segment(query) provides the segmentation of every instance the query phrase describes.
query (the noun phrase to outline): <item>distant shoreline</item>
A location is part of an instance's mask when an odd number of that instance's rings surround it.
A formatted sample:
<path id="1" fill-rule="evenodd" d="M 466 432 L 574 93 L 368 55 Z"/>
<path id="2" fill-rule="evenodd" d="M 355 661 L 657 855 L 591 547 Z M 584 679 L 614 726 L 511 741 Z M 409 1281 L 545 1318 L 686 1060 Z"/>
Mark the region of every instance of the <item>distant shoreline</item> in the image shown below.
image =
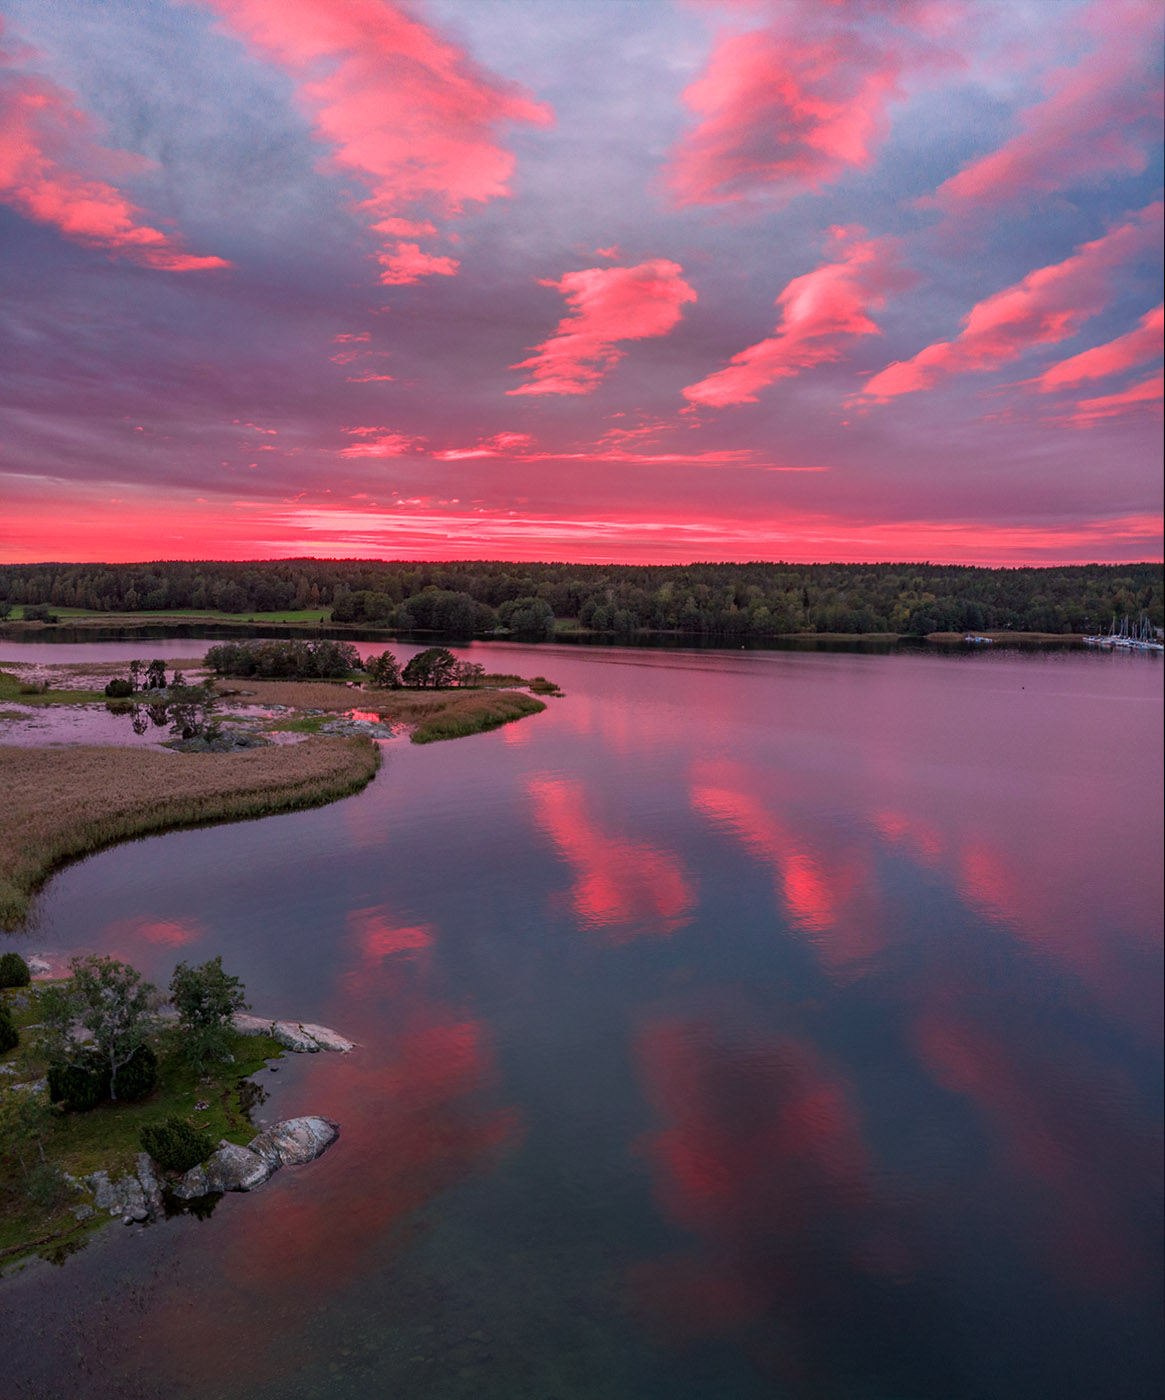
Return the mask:
<path id="1" fill-rule="evenodd" d="M 361 640 L 386 642 L 414 637 L 425 641 L 451 636 L 441 630 L 378 628 L 365 623 L 344 623 L 321 619 L 306 620 L 259 614 L 245 616 L 220 613 L 73 613 L 65 609 L 56 624 L 12 618 L 0 622 L 0 644 L 6 638 L 16 641 L 71 631 L 163 632 L 181 640 L 186 629 L 211 628 L 255 632 L 324 634 Z M 615 645 L 635 645 L 638 639 L 668 639 L 706 642 L 711 648 L 738 649 L 742 641 L 736 634 L 641 628 L 628 637 L 613 637 L 611 633 L 576 626 L 560 628 L 553 637 L 530 638 L 508 633 L 486 633 L 467 636 L 451 644 L 478 642 L 506 642 L 533 646 L 586 640 Z M 825 642 L 937 644 L 962 643 L 965 632 L 938 632 L 923 635 L 894 632 L 820 632 L 802 631 L 746 637 L 747 644 L 760 647 Z M 1057 633 L 1000 629 L 977 629 L 977 634 L 996 641 L 1034 644 L 1083 645 L 1085 633 Z"/>

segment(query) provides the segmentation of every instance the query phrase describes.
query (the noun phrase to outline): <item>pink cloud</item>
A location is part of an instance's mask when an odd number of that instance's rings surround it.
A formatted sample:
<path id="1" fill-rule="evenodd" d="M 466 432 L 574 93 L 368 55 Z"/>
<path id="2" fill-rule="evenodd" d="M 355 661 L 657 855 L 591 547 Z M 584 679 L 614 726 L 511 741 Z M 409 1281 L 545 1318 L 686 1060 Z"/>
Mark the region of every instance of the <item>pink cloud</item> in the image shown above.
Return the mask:
<path id="1" fill-rule="evenodd" d="M 351 444 L 341 450 L 340 455 L 345 458 L 374 458 L 400 456 L 409 452 L 421 440 L 405 434 L 396 433 L 374 428 L 344 428 L 344 432 L 353 435 L 370 437 L 370 440 Z"/>
<path id="2" fill-rule="evenodd" d="M 1109 395 L 1081 400 L 1075 406 L 1070 421 L 1073 426 L 1085 428 L 1107 419 L 1146 409 L 1160 413 L 1165 386 L 1165 372 L 1157 371 L 1144 380 L 1121 391 Z"/>
<path id="3" fill-rule="evenodd" d="M 1111 297 L 1110 270 L 1154 248 L 1161 238 L 1163 204 L 1156 202 L 1133 216 L 1101 238 L 1084 244 L 1062 262 L 1034 270 L 1019 282 L 976 304 L 963 320 L 963 329 L 955 341 L 932 343 L 909 360 L 892 363 L 868 381 L 858 398 L 879 403 L 906 393 L 932 388 L 944 375 L 987 371 L 1015 359 L 1034 345 L 1056 343 L 1075 334 L 1086 320 L 1105 308 Z"/>
<path id="4" fill-rule="evenodd" d="M 56 227 L 67 239 L 89 246 L 103 248 L 153 269 L 180 272 L 230 267 L 224 258 L 192 255 L 183 249 L 180 239 L 144 222 L 148 216 L 121 189 L 100 176 L 130 177 L 152 168 L 154 163 L 140 156 L 100 146 L 91 136 L 92 122 L 74 103 L 70 92 L 41 77 L 0 71 L 0 200 L 31 220 Z M 11 63 L 12 57 L 0 51 L 0 64 Z"/>
<path id="5" fill-rule="evenodd" d="M 1087 380 L 1107 377 L 1161 355 L 1165 330 L 1165 306 L 1160 305 L 1140 319 L 1137 328 L 1115 339 L 1052 365 L 1041 374 L 1036 382 L 1039 392 L 1050 392 L 1075 385 Z"/>
<path id="6" fill-rule="evenodd" d="M 416 283 L 421 277 L 435 275 L 455 276 L 460 266 L 459 260 L 423 252 L 417 243 L 399 242 L 393 250 L 384 250 L 377 254 L 377 260 L 384 268 L 378 279 L 383 285 L 406 285 Z"/>
<path id="7" fill-rule="evenodd" d="M 537 347 L 533 356 L 510 367 L 532 370 L 531 379 L 508 394 L 585 394 L 591 392 L 625 352 L 616 348 L 616 342 L 667 335 L 682 317 L 682 305 L 697 300 L 697 292 L 682 279 L 680 264 L 657 258 L 634 267 L 590 268 L 566 274 L 560 281 L 541 281 L 561 292 L 575 313 L 562 319 L 551 336 Z"/>
<path id="8" fill-rule="evenodd" d="M 998 149 L 970 163 L 921 203 L 949 210 L 995 207 L 1006 202 L 1030 200 L 1034 195 L 1097 182 L 1107 176 L 1137 174 L 1147 167 L 1149 152 L 1159 138 L 1162 109 L 1160 83 L 1154 72 L 1162 41 L 1162 10 L 1156 0 L 1104 0 L 1091 8 L 1085 20 L 1098 47 L 1074 67 L 1057 69 L 1048 79 L 1049 96 L 1019 114 L 1019 132 Z"/>
<path id="9" fill-rule="evenodd" d="M 312 119 L 317 136 L 330 145 L 333 166 L 359 179 L 371 193 L 360 205 L 373 230 L 399 240 L 433 235 L 433 218 L 458 216 L 466 205 L 507 196 L 515 158 L 497 142 L 496 129 L 505 122 L 546 124 L 551 111 L 518 88 L 482 70 L 460 49 L 389 0 L 203 0 L 256 49 L 288 70 L 298 82 L 297 97 Z M 456 274 L 457 261 L 421 251 L 415 241 L 388 242 L 379 254 L 383 284 L 405 285 L 427 276 Z"/>
<path id="10" fill-rule="evenodd" d="M 811 272 L 792 280 L 775 300 L 782 315 L 774 335 L 734 355 L 727 366 L 682 391 L 690 403 L 715 407 L 756 401 L 758 391 L 778 378 L 795 376 L 804 369 L 842 357 L 841 343 L 848 338 L 881 333 L 867 312 L 884 304 L 886 292 L 897 278 L 884 241 L 855 241 L 840 259 L 823 264 Z"/>
<path id="11" fill-rule="evenodd" d="M 664 177 L 678 205 L 705 205 L 738 201 L 764 194 L 787 198 L 828 184 L 850 169 L 866 167 L 888 129 L 887 105 L 899 92 L 899 79 L 924 54 L 932 64 L 948 62 L 925 31 L 936 28 L 928 6 L 888 6 L 866 33 L 850 7 L 807 4 L 777 8 L 773 23 L 746 33 L 727 34 L 719 40 L 703 74 L 683 92 L 684 101 L 699 119 L 674 149 Z"/>
<path id="12" fill-rule="evenodd" d="M 353 383 L 394 382 L 396 377 L 388 374 L 367 373 L 346 377 L 346 382 Z"/>

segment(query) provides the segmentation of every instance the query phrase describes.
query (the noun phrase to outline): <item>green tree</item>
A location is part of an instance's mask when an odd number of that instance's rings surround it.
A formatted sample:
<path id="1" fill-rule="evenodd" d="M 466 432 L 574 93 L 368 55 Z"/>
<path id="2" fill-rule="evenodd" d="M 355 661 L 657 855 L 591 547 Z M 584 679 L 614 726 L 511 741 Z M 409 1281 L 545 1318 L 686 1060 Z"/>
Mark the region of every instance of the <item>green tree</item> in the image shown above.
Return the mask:
<path id="1" fill-rule="evenodd" d="M 25 1087 L 6 1086 L 0 1089 L 0 1154 L 18 1163 L 24 1176 L 28 1176 L 28 1164 L 26 1157 L 35 1145 L 41 1163 L 45 1162 L 43 1139 L 48 1130 L 51 1118 L 51 1109 L 46 1096 Z"/>
<path id="2" fill-rule="evenodd" d="M 71 996 L 81 1024 L 92 1033 L 94 1050 L 104 1069 L 108 1069 L 110 1098 L 117 1101 L 116 1080 L 118 1070 L 125 1065 L 144 1042 L 152 1024 L 152 995 L 156 989 L 144 980 L 138 970 L 107 955 L 89 955 L 71 959 L 72 985 Z"/>
<path id="3" fill-rule="evenodd" d="M 166 674 L 164 660 L 156 659 L 150 662 L 146 670 L 145 683 L 145 689 L 164 689 L 166 685 Z"/>
<path id="4" fill-rule="evenodd" d="M 221 731 L 221 726 L 215 713 L 219 698 L 211 681 L 199 686 L 172 685 L 169 692 L 168 714 L 170 722 L 170 733 L 175 739 L 184 740 L 195 738 L 215 739 Z"/>
<path id="5" fill-rule="evenodd" d="M 369 657 L 364 664 L 364 668 L 374 686 L 381 689 L 398 688 L 402 685 L 401 665 L 391 651 L 386 650 L 378 656 Z"/>
<path id="6" fill-rule="evenodd" d="M 418 653 L 406 664 L 402 676 L 405 685 L 420 688 L 444 688 L 452 685 L 456 675 L 457 661 L 446 648 L 434 647 Z"/>
<path id="7" fill-rule="evenodd" d="M 10 988 L 28 986 L 31 980 L 31 975 L 28 965 L 20 954 L 14 951 L 8 951 L 0 955 L 0 988 Z"/>
<path id="8" fill-rule="evenodd" d="M 232 1029 L 231 1020 L 235 1012 L 246 1009 L 245 989 L 240 979 L 225 973 L 220 955 L 195 968 L 181 961 L 176 967 L 170 983 L 170 1000 L 178 1011 L 183 1035 L 184 1053 L 194 1068 L 201 1072 L 207 1063 L 228 1059 L 231 1051 Z"/>

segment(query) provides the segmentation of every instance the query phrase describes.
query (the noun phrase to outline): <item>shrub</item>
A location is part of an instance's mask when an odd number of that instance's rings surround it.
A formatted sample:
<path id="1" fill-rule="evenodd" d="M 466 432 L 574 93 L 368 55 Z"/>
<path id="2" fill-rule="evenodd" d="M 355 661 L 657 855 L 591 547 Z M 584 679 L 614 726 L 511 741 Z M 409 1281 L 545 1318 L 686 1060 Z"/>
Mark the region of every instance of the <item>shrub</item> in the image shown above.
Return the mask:
<path id="1" fill-rule="evenodd" d="M 105 695 L 110 698 L 123 699 L 133 695 L 134 689 L 132 682 L 124 678 L 114 678 L 107 683 L 104 689 Z"/>
<path id="2" fill-rule="evenodd" d="M 6 1005 L 0 1004 L 0 1053 L 4 1053 L 15 1048 L 19 1043 L 20 1038 L 19 1033 L 12 1021 L 10 1011 Z"/>
<path id="3" fill-rule="evenodd" d="M 60 1103 L 66 1111 L 83 1112 L 91 1110 L 107 1097 L 107 1083 L 96 1065 L 90 1062 L 85 1064 L 60 1063 L 50 1066 L 47 1075 L 47 1084 L 50 1101 Z"/>
<path id="4" fill-rule="evenodd" d="M 120 1069 L 117 1079 L 118 1100 L 137 1102 L 147 1097 L 154 1090 L 157 1080 L 158 1061 L 156 1054 L 148 1044 L 141 1044 L 127 1064 Z"/>
<path id="5" fill-rule="evenodd" d="M 209 1133 L 195 1129 L 184 1120 L 172 1115 L 160 1124 L 143 1127 L 140 1134 L 141 1146 L 164 1170 L 176 1172 L 184 1172 L 204 1161 L 214 1149 L 214 1143 Z"/>
<path id="6" fill-rule="evenodd" d="M 29 967 L 21 955 L 12 951 L 0 955 L 0 988 L 22 987 L 30 984 L 31 978 Z"/>

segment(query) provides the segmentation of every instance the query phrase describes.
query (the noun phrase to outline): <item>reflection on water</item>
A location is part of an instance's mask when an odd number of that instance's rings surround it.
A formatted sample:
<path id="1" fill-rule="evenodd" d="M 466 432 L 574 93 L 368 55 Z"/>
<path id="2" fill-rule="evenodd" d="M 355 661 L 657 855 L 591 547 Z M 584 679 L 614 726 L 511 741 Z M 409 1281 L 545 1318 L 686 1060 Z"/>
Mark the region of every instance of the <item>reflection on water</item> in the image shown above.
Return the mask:
<path id="1" fill-rule="evenodd" d="M 491 670 L 550 674 L 568 693 L 540 715 L 496 732 L 425 749 L 388 745 L 384 770 L 364 793 L 329 808 L 151 839 L 107 852 L 57 876 L 43 895 L 38 929 L 17 946 L 116 951 L 163 984 L 175 962 L 222 954 L 262 1012 L 330 1023 L 360 1043 L 354 1056 L 289 1057 L 269 1079 L 264 1120 L 315 1110 L 342 1122 L 339 1145 L 311 1167 L 283 1172 L 254 1197 L 225 1199 L 211 1217 L 107 1235 L 60 1271 L 36 1267 L 2 1285 L 19 1336 L 44 1331 L 12 1364 L 26 1394 L 62 1394 L 71 1336 L 97 1336 L 86 1394 L 297 1400 L 309 1396 L 598 1400 L 1088 1400 L 1157 1394 L 1160 1209 L 1161 670 L 1106 655 L 917 656 L 725 654 L 480 645 L 461 650 Z M 137 1290 L 133 1316 L 109 1315 L 96 1296 L 117 1277 Z"/>

